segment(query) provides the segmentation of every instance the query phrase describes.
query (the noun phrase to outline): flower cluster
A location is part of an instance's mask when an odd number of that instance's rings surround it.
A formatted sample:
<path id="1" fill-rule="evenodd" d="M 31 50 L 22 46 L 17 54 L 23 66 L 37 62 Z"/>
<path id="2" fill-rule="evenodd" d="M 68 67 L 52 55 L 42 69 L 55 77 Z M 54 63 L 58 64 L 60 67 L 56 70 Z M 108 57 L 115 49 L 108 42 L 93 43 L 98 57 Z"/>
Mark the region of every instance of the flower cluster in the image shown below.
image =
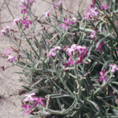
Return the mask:
<path id="1" fill-rule="evenodd" d="M 106 82 L 107 80 L 107 79 L 105 75 L 105 69 L 104 69 L 100 72 L 100 76 L 99 81 L 100 82 L 104 79 Z"/>
<path id="2" fill-rule="evenodd" d="M 36 0 L 21 0 L 20 4 L 21 6 L 20 5 L 21 9 L 21 13 L 28 13 L 27 8 L 29 7 L 30 4 L 30 6 L 34 3 L 32 2 L 36 2 Z M 29 1 L 29 5 L 28 4 Z"/>
<path id="3" fill-rule="evenodd" d="M 109 9 L 109 5 L 102 5 L 101 8 L 103 10 L 107 10 L 108 7 Z"/>
<path id="4" fill-rule="evenodd" d="M 15 25 L 19 22 L 20 22 L 21 19 L 17 17 L 13 20 L 12 24 L 13 22 L 13 25 Z"/>
<path id="5" fill-rule="evenodd" d="M 95 5 L 95 1 L 92 1 L 94 2 L 90 4 L 89 9 L 85 12 L 87 12 L 85 16 L 84 14 L 84 18 L 90 20 L 91 20 L 95 17 L 97 17 L 99 13 L 97 7 Z"/>
<path id="6" fill-rule="evenodd" d="M 90 35 L 91 40 L 92 39 L 97 37 L 96 34 L 97 32 L 96 31 L 92 31 Z"/>
<path id="7" fill-rule="evenodd" d="M 111 72 L 114 73 L 116 69 L 117 70 L 118 70 L 118 66 L 115 64 L 111 64 L 109 65 L 111 68 Z"/>
<path id="8" fill-rule="evenodd" d="M 28 20 L 27 21 L 27 16 L 26 18 L 23 18 L 25 19 L 20 22 L 23 24 L 25 24 L 25 28 L 29 28 L 29 24 L 32 24 L 32 21 Z"/>
<path id="9" fill-rule="evenodd" d="M 63 63 L 63 65 L 68 66 L 70 66 L 74 64 L 75 61 L 75 64 L 82 63 L 84 58 L 84 55 L 88 56 L 87 55 L 88 48 L 85 46 L 80 46 L 76 44 L 73 44 L 70 48 L 66 48 L 66 51 L 68 55 L 69 56 L 68 61 L 67 63 Z M 74 59 L 74 60 L 73 61 L 73 59 Z"/>
<path id="10" fill-rule="evenodd" d="M 13 63 L 15 59 L 15 56 L 11 56 L 10 54 L 12 50 L 11 48 L 9 49 L 7 50 L 9 51 L 4 51 L 4 56 L 7 55 L 8 56 L 7 60 L 11 63 Z"/>
<path id="11" fill-rule="evenodd" d="M 53 48 L 47 53 L 47 57 L 49 57 L 50 59 L 51 56 L 54 57 L 56 56 L 56 52 L 54 51 L 59 50 L 63 49 L 59 46 L 58 46 L 54 48 Z"/>
<path id="12" fill-rule="evenodd" d="M 107 83 L 107 79 L 105 75 L 105 69 L 103 69 L 100 73 L 99 83 L 100 82 L 103 80 L 105 80 Z M 109 65 L 111 68 L 111 73 L 114 73 L 116 69 L 118 72 L 118 66 L 115 64 L 111 64 Z"/>
<path id="13" fill-rule="evenodd" d="M 34 96 L 37 95 L 33 92 L 34 93 L 28 94 L 25 95 L 26 99 L 25 97 L 24 102 L 34 102 L 34 107 L 35 107 L 40 103 L 44 108 L 45 106 L 45 98 L 40 98 L 42 97 L 38 98 Z M 31 105 L 30 104 L 26 105 L 28 104 L 25 104 L 21 106 L 27 110 L 23 113 L 26 114 L 26 113 L 30 114 Z"/>
<path id="14" fill-rule="evenodd" d="M 64 30 L 67 30 L 68 25 L 72 25 L 72 24 L 77 22 L 77 19 L 74 17 L 70 18 L 72 19 L 65 18 L 64 23 L 62 23 L 60 27 L 62 28 L 63 26 Z"/>

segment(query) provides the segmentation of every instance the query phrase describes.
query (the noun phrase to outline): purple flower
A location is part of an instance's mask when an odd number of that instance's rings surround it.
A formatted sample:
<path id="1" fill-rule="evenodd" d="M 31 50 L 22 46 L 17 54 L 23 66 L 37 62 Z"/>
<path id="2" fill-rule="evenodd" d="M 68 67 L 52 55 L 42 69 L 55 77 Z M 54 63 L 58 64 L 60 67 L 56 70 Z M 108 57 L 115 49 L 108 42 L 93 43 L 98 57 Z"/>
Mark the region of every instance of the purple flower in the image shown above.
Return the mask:
<path id="1" fill-rule="evenodd" d="M 27 7 L 29 6 L 25 5 L 20 6 L 21 8 L 21 15 L 23 13 L 27 13 Z"/>
<path id="2" fill-rule="evenodd" d="M 107 80 L 107 78 L 105 76 L 105 69 L 104 69 L 100 72 L 100 76 L 99 81 L 100 82 L 104 79 L 106 82 Z"/>
<path id="3" fill-rule="evenodd" d="M 21 0 L 20 4 L 24 4 L 25 2 L 25 0 Z"/>
<path id="4" fill-rule="evenodd" d="M 5 26 L 3 30 L 1 30 L 1 32 L 0 36 L 4 35 L 2 34 L 6 34 L 6 33 L 9 28 L 9 26 Z"/>
<path id="5" fill-rule="evenodd" d="M 111 68 L 111 72 L 114 73 L 116 69 L 117 70 L 118 70 L 118 66 L 115 64 L 111 64 L 109 65 Z"/>
<path id="6" fill-rule="evenodd" d="M 63 26 L 64 30 L 67 30 L 68 25 L 72 25 L 73 23 L 68 20 L 70 19 L 66 18 L 65 17 L 64 23 L 62 23 L 60 27 L 62 28 Z"/>
<path id="7" fill-rule="evenodd" d="M 55 57 L 56 55 L 57 54 L 53 51 L 57 50 L 61 50 L 62 48 L 59 46 L 57 46 L 53 48 L 47 53 L 47 57 L 52 57 L 50 56 Z"/>
<path id="8" fill-rule="evenodd" d="M 71 57 L 70 58 L 69 56 L 68 61 L 67 63 L 63 63 L 63 64 L 65 67 L 73 65 L 74 63 Z"/>
<path id="9" fill-rule="evenodd" d="M 63 49 L 59 46 L 57 46 L 53 49 L 57 50 L 61 50 Z"/>
<path id="10" fill-rule="evenodd" d="M 10 54 L 12 50 L 13 49 L 9 48 L 8 51 L 4 51 L 4 57 L 6 55 L 10 55 Z"/>
<path id="11" fill-rule="evenodd" d="M 20 18 L 16 17 L 13 21 L 13 23 L 12 21 L 13 25 L 17 25 L 15 24 L 20 21 Z"/>
<path id="12" fill-rule="evenodd" d="M 70 19 L 73 23 L 77 23 L 77 19 L 74 17 L 73 17 Z"/>
<path id="13" fill-rule="evenodd" d="M 101 54 L 102 52 L 102 47 L 105 43 L 103 40 L 98 46 L 97 48 L 96 46 L 96 50 L 100 49 Z"/>
<path id="14" fill-rule="evenodd" d="M 82 61 L 84 57 L 83 55 L 82 55 L 78 57 L 76 62 L 74 63 L 76 64 L 84 62 Z"/>
<path id="15" fill-rule="evenodd" d="M 54 57 L 56 56 L 56 53 L 52 51 L 51 50 L 48 54 L 47 52 L 47 57 L 49 57 L 50 59 L 51 56 Z"/>
<path id="16" fill-rule="evenodd" d="M 70 66 L 74 64 L 73 61 L 71 57 L 69 57 L 68 62 L 68 66 Z"/>
<path id="17" fill-rule="evenodd" d="M 35 95 L 34 91 L 33 93 L 24 95 L 27 97 L 24 99 L 25 102 L 30 101 L 34 101 L 34 99 L 35 98 L 31 97 Z"/>
<path id="18" fill-rule="evenodd" d="M 70 57 L 73 53 L 74 51 L 74 49 L 70 48 L 67 48 L 66 51 Z"/>
<path id="19" fill-rule="evenodd" d="M 52 4 L 51 10 L 57 6 L 58 5 L 62 4 L 64 2 L 62 1 L 58 2 L 55 2 L 53 6 Z"/>
<path id="20" fill-rule="evenodd" d="M 29 24 L 32 24 L 32 21 L 27 20 L 26 21 L 27 17 L 22 21 L 21 22 L 21 23 L 26 25 L 24 26 L 27 28 L 29 28 Z"/>
<path id="21" fill-rule="evenodd" d="M 68 61 L 67 63 L 63 63 L 63 64 L 65 67 L 70 66 L 74 64 L 72 57 L 70 57 L 69 56 Z M 84 57 L 82 54 L 81 56 L 77 57 L 76 60 L 75 64 L 82 63 L 82 61 Z"/>
<path id="22" fill-rule="evenodd" d="M 98 16 L 99 12 L 97 11 L 97 7 L 93 7 L 95 8 L 90 8 L 86 11 L 87 13 L 88 14 L 84 15 L 84 18 L 89 20 L 93 20 L 91 19 L 97 16 Z"/>
<path id="23" fill-rule="evenodd" d="M 95 7 L 95 1 L 94 1 L 90 4 L 89 8 Z"/>
<path id="24" fill-rule="evenodd" d="M 96 31 L 92 31 L 90 35 L 91 40 L 92 39 L 97 37 L 96 34 L 97 32 Z"/>
<path id="25" fill-rule="evenodd" d="M 63 65 L 67 67 L 68 66 L 70 66 L 74 64 L 74 62 L 72 58 L 72 55 L 75 60 L 75 64 L 82 63 L 83 63 L 83 61 L 84 55 L 88 56 L 87 55 L 88 48 L 85 46 L 80 46 L 76 44 L 74 44 L 72 45 L 71 46 L 69 49 L 66 45 L 65 51 L 68 53 L 69 59 L 68 57 L 68 62 L 67 63 L 63 63 Z"/>
<path id="26" fill-rule="evenodd" d="M 76 44 L 74 44 L 70 47 L 72 48 L 66 48 L 66 51 L 70 57 L 72 55 L 74 54 L 72 53 L 77 51 L 79 54 L 80 55 L 88 54 L 87 53 L 88 50 L 86 46 L 80 46 Z"/>
<path id="27" fill-rule="evenodd" d="M 110 6 L 108 5 L 102 5 L 101 9 L 104 10 L 108 10 L 106 9 Z"/>
<path id="28" fill-rule="evenodd" d="M 39 103 L 43 106 L 45 106 L 45 102 L 44 104 L 45 98 L 40 98 L 42 97 L 39 98 L 35 97 L 34 99 L 35 101 L 34 106 L 36 107 Z"/>
<path id="29" fill-rule="evenodd" d="M 50 15 L 50 11 L 49 11 L 42 13 L 46 16 L 44 17 L 48 17 Z"/>
<path id="30" fill-rule="evenodd" d="M 25 115 L 27 112 L 30 116 L 30 111 L 31 105 L 23 105 L 21 106 L 27 110 L 23 113 Z"/>
<path id="31" fill-rule="evenodd" d="M 15 61 L 15 56 L 8 55 L 7 61 L 8 59 L 10 63 L 13 63 L 14 59 Z"/>

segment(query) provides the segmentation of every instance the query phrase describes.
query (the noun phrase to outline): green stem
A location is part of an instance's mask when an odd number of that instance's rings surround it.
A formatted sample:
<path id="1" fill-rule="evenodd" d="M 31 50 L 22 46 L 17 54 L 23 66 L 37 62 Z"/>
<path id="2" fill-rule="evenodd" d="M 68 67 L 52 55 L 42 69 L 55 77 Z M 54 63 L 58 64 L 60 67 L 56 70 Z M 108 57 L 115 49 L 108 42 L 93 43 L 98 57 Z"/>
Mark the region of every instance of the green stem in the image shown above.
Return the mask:
<path id="1" fill-rule="evenodd" d="M 77 85 L 79 92 L 78 90 L 79 94 L 79 99 L 81 99 L 81 82 L 77 72 L 77 66 L 78 65 L 74 64 L 75 68 L 76 80 L 77 78 L 78 85 Z"/>
<path id="2" fill-rule="evenodd" d="M 22 28 L 21 28 L 24 35 L 26 39 L 26 40 L 34 52 L 37 56 L 39 58 L 40 58 L 36 51 L 29 40 L 28 38 L 27 40 L 27 37 L 25 33 Z"/>
<path id="3" fill-rule="evenodd" d="M 95 95 L 96 94 L 101 90 L 109 83 L 110 79 L 112 76 L 112 74 L 111 74 L 107 82 L 106 82 L 102 85 L 100 85 L 102 86 L 98 88 L 93 94 Z M 87 100 L 91 99 L 90 98 L 90 97 L 91 96 L 87 97 Z"/>
<path id="4" fill-rule="evenodd" d="M 63 80 L 59 73 L 56 71 L 56 73 L 64 86 L 71 95 L 71 97 L 72 95 L 74 99 L 75 97 L 75 96 L 68 87 L 63 81 Z"/>

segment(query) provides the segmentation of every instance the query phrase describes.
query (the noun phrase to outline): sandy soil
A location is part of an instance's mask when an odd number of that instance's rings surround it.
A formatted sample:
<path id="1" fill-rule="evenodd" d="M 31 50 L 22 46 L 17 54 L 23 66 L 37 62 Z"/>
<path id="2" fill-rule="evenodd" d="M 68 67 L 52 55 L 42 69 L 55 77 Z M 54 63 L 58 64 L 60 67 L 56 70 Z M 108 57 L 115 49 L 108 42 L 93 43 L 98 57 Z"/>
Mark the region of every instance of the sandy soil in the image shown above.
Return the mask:
<path id="1" fill-rule="evenodd" d="M 15 67 L 11 67 L 4 71 L 0 70 L 0 118 L 29 118 L 28 114 L 24 116 L 23 114 L 23 110 L 21 107 L 21 101 L 19 98 L 19 89 L 20 91 L 22 87 L 21 87 L 23 83 L 19 82 L 19 75 L 12 72 L 16 71 L 20 71 L 21 69 L 22 68 Z M 11 22 L 13 19 L 10 14 L 5 4 L 4 5 L 4 0 L 0 0 L 0 30 L 4 28 L 3 27 L 7 25 L 11 26 Z M 9 64 L 3 56 L 3 52 L 6 50 L 8 50 L 10 46 L 15 46 L 10 42 L 11 41 L 4 36 L 1 36 L 0 39 L 0 67 L 3 66 L 8 66 Z M 75 10 L 83 8 L 87 8 L 85 6 L 91 2 L 90 0 L 64 0 L 65 4 L 65 8 L 73 12 L 75 12 Z M 50 7 L 51 0 L 46 0 L 49 2 L 47 2 L 44 0 L 37 0 L 37 4 L 34 4 L 33 7 L 33 12 L 39 16 L 44 12 Z M 21 17 L 20 12 L 20 8 L 19 6 L 20 0 L 6 0 L 13 14 L 14 18 L 18 16 Z"/>

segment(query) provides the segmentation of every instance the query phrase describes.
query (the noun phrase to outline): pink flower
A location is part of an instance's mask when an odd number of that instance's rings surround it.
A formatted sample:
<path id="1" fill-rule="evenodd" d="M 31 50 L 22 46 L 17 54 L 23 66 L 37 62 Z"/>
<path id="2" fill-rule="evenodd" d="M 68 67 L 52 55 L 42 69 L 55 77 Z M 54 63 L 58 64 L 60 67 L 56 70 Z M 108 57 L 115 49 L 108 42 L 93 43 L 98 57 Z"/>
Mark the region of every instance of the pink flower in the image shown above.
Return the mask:
<path id="1" fill-rule="evenodd" d="M 90 4 L 89 8 L 95 7 L 94 4 L 95 6 L 95 1 L 94 1 Z"/>
<path id="2" fill-rule="evenodd" d="M 72 57 L 70 57 L 69 56 L 68 61 L 67 63 L 63 63 L 63 65 L 67 67 L 68 66 L 70 66 L 74 64 Z M 77 57 L 76 60 L 75 64 L 82 63 L 82 61 L 84 57 L 82 54 L 81 56 Z"/>
<path id="3" fill-rule="evenodd" d="M 34 1 L 35 3 L 36 1 L 37 0 L 21 0 L 20 4 L 22 5 L 26 5 L 28 1 L 29 1 L 30 5 L 32 5 Z"/>
<path id="4" fill-rule="evenodd" d="M 98 46 L 97 48 L 96 46 L 96 50 L 100 49 L 101 54 L 102 52 L 102 47 L 105 43 L 103 40 Z"/>
<path id="5" fill-rule="evenodd" d="M 34 106 L 36 107 L 39 103 L 43 106 L 45 106 L 45 102 L 44 104 L 45 98 L 38 98 L 36 97 L 34 98 L 35 100 Z"/>
<path id="6" fill-rule="evenodd" d="M 93 7 L 95 8 L 90 8 L 86 11 L 87 13 L 88 14 L 84 15 L 84 18 L 90 20 L 92 20 L 92 18 L 97 17 L 99 13 L 97 10 L 97 7 Z"/>
<path id="7" fill-rule="evenodd" d="M 31 105 L 23 105 L 21 106 L 27 110 L 23 113 L 25 115 L 27 112 L 30 116 L 30 111 Z"/>
<path id="8" fill-rule="evenodd" d="M 70 66 L 74 64 L 74 63 L 71 57 L 68 59 L 68 66 Z"/>
<path id="9" fill-rule="evenodd" d="M 63 63 L 63 64 L 65 67 L 73 65 L 74 63 L 71 57 L 70 58 L 69 56 L 68 61 L 67 63 Z"/>
<path id="10" fill-rule="evenodd" d="M 24 4 L 25 2 L 25 0 L 21 0 L 20 4 Z"/>
<path id="11" fill-rule="evenodd" d="M 97 37 L 96 34 L 97 32 L 96 31 L 92 31 L 90 35 L 91 40 L 92 39 Z"/>
<path id="12" fill-rule="evenodd" d="M 57 46 L 53 49 L 57 50 L 61 50 L 63 49 L 59 46 Z"/>
<path id="13" fill-rule="evenodd" d="M 68 59 L 68 63 L 63 63 L 63 65 L 67 67 L 68 66 L 70 66 L 74 64 L 74 62 L 72 58 L 72 55 L 75 60 L 75 64 L 82 63 L 83 63 L 84 55 L 88 56 L 87 55 L 88 48 L 85 46 L 80 46 L 76 44 L 73 44 L 73 46 L 72 44 L 70 48 L 66 47 L 65 49 L 68 54 L 68 56 L 70 56 Z"/>
<path id="14" fill-rule="evenodd" d="M 68 20 L 70 19 L 66 18 L 65 17 L 64 23 L 62 23 L 60 27 L 62 28 L 63 26 L 64 30 L 67 30 L 68 25 L 72 25 L 73 23 Z"/>
<path id="15" fill-rule="evenodd" d="M 99 81 L 100 82 L 104 79 L 106 82 L 107 80 L 107 78 L 105 76 L 105 69 L 104 69 L 100 72 L 100 76 Z"/>
<path id="16" fill-rule="evenodd" d="M 116 71 L 114 70 L 118 70 L 118 66 L 115 64 L 110 64 L 109 66 L 112 68 L 111 71 L 113 73 Z"/>
<path id="17" fill-rule="evenodd" d="M 48 17 L 50 15 L 50 11 L 49 11 L 42 13 L 46 16 L 44 17 Z"/>
<path id="18" fill-rule="evenodd" d="M 21 8 L 21 15 L 23 13 L 27 13 L 27 7 L 29 6 L 25 5 L 20 6 Z"/>
<path id="19" fill-rule="evenodd" d="M 102 5 L 101 9 L 104 10 L 108 10 L 106 9 L 110 6 L 108 5 Z"/>
<path id="20" fill-rule="evenodd" d="M 67 52 L 69 56 L 73 55 L 73 52 L 78 52 L 79 55 L 83 55 L 86 54 L 87 56 L 87 52 L 88 50 L 86 46 L 80 46 L 76 44 L 74 44 L 70 47 L 72 48 L 66 48 L 66 52 Z"/>
<path id="21" fill-rule="evenodd" d="M 55 2 L 53 6 L 52 4 L 51 10 L 58 5 L 62 4 L 64 2 L 62 1 L 58 2 Z"/>
<path id="22" fill-rule="evenodd" d="M 12 24 L 13 22 L 13 25 L 17 25 L 15 24 L 21 20 L 21 19 L 17 17 L 13 20 Z"/>
<path id="23" fill-rule="evenodd" d="M 47 53 L 47 57 L 51 57 L 51 56 L 55 57 L 56 55 L 57 54 L 53 51 L 57 50 L 61 50 L 62 48 L 59 46 L 57 46 L 53 48 Z"/>
<path id="24" fill-rule="evenodd" d="M 24 95 L 27 97 L 24 99 L 25 102 L 30 101 L 34 101 L 34 99 L 35 98 L 31 97 L 35 95 L 35 93 L 30 93 L 32 94 L 28 94 Z"/>
<path id="25" fill-rule="evenodd" d="M 74 51 L 74 49 L 70 48 L 67 48 L 66 51 L 70 57 L 73 53 Z"/>
<path id="26" fill-rule="evenodd" d="M 74 17 L 73 17 L 70 19 L 73 23 L 77 23 L 77 19 Z"/>
<path id="27" fill-rule="evenodd" d="M 50 51 L 47 55 L 47 57 L 52 57 L 50 56 L 55 57 L 56 55 L 56 53 L 52 51 Z"/>
<path id="28" fill-rule="evenodd" d="M 8 51 L 4 51 L 4 57 L 6 55 L 10 55 L 10 54 L 12 50 L 13 49 L 9 48 Z"/>
<path id="29" fill-rule="evenodd" d="M 27 17 L 23 19 L 25 20 L 21 21 L 21 23 L 26 25 L 24 26 L 27 28 L 29 28 L 29 24 L 32 24 L 32 21 L 26 20 L 27 18 Z"/>
<path id="30" fill-rule="evenodd" d="M 73 44 L 71 47 L 72 50 L 73 48 L 74 52 L 80 48 L 81 46 L 76 45 L 78 44 Z"/>
<path id="31" fill-rule="evenodd" d="M 55 5 L 59 5 L 65 2 L 61 1 L 60 1 L 53 4 Z"/>
<path id="32" fill-rule="evenodd" d="M 8 55 L 7 61 L 8 59 L 10 63 L 13 63 L 14 59 L 15 61 L 15 56 Z"/>
<path id="33" fill-rule="evenodd" d="M 82 61 L 84 57 L 85 56 L 81 55 L 76 59 L 78 60 L 74 63 L 76 64 L 84 62 Z"/>
<path id="34" fill-rule="evenodd" d="M 79 54 L 82 55 L 86 55 L 87 57 L 87 53 L 88 49 L 86 46 L 80 46 L 78 49 Z"/>
<path id="35" fill-rule="evenodd" d="M 1 30 L 1 32 L 0 36 L 4 35 L 2 34 L 6 34 L 6 33 L 9 28 L 9 26 L 5 26 L 3 30 Z"/>

